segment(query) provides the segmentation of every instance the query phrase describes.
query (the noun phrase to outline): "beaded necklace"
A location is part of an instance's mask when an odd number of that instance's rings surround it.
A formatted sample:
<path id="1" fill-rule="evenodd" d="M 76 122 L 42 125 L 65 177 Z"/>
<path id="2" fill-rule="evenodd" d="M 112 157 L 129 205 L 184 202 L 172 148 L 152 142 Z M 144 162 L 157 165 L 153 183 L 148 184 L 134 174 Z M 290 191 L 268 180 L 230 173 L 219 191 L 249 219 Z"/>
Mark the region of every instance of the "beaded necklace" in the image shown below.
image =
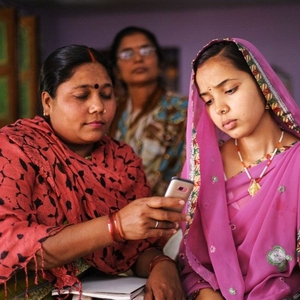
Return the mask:
<path id="1" fill-rule="evenodd" d="M 235 144 L 239 158 L 243 167 L 244 167 L 244 171 L 245 171 L 247 175 L 250 180 L 250 185 L 248 189 L 248 193 L 253 197 L 259 190 L 261 187 L 259 183 L 260 181 L 264 175 L 267 169 L 271 163 L 275 155 L 279 149 L 284 135 L 284 131 L 282 131 L 281 134 L 280 138 L 277 144 L 275 149 L 272 154 L 268 162 L 262 171 L 259 177 L 255 179 L 256 178 L 252 178 L 247 167 L 244 162 L 241 154 L 239 150 L 238 145 L 237 139 L 235 139 Z"/>

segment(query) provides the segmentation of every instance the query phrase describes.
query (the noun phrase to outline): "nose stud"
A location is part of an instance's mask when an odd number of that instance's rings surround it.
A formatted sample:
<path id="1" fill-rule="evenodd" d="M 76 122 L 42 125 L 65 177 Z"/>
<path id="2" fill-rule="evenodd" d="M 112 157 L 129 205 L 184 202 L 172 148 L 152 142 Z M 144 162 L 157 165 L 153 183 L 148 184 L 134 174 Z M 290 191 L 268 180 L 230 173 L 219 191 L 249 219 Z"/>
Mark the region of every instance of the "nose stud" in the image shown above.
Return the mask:
<path id="1" fill-rule="evenodd" d="M 221 112 L 221 114 L 224 114 L 228 111 L 226 109 L 222 109 Z"/>
<path id="2" fill-rule="evenodd" d="M 105 114 L 106 113 L 106 109 L 105 108 L 102 112 L 102 114 Z"/>

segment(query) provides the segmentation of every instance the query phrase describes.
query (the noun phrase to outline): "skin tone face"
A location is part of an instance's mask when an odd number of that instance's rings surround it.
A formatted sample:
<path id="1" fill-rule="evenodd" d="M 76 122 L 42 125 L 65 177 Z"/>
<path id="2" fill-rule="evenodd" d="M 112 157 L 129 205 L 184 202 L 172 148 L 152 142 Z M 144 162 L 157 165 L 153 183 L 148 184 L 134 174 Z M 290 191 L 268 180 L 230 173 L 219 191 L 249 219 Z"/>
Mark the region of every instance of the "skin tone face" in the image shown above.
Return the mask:
<path id="1" fill-rule="evenodd" d="M 238 70 L 228 59 L 221 56 L 215 56 L 207 61 L 197 69 L 196 76 L 196 80 L 199 90 L 200 95 L 205 102 L 208 114 L 218 128 L 233 138 L 242 138 L 251 135 L 254 131 L 262 129 L 266 122 L 271 119 L 264 105 L 265 101 L 254 80 L 248 73 Z"/>
<path id="2" fill-rule="evenodd" d="M 134 58 L 128 60 L 124 60 L 118 59 L 117 65 L 120 78 L 128 85 L 142 85 L 155 82 L 160 72 L 160 69 L 158 65 L 158 58 L 155 52 L 151 55 L 147 56 L 141 56 L 138 51 L 141 47 L 148 46 L 153 46 L 144 34 L 138 33 L 130 35 L 124 37 L 118 49 L 118 53 L 127 49 L 133 49 L 135 53 Z"/>
<path id="3" fill-rule="evenodd" d="M 86 156 L 90 154 L 93 148 L 94 143 L 102 139 L 108 130 L 115 113 L 116 105 L 112 82 L 105 69 L 100 63 L 86 63 L 76 68 L 74 74 L 70 79 L 58 86 L 55 98 L 52 99 L 47 91 L 42 93 L 42 101 L 45 114 L 49 115 L 52 127 L 58 137 L 68 145 L 73 151 L 82 156 Z"/>

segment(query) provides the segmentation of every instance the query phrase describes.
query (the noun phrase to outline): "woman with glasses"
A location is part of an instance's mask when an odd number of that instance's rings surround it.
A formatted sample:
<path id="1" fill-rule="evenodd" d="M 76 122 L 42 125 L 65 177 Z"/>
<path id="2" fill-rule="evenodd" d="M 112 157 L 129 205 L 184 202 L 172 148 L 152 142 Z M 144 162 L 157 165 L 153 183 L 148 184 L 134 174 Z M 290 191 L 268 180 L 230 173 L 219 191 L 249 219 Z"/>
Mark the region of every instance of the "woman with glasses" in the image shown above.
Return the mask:
<path id="1" fill-rule="evenodd" d="M 116 115 L 111 127 L 112 136 L 129 144 L 142 159 L 145 170 L 153 195 L 164 195 L 167 186 L 172 176 L 179 175 L 183 164 L 185 155 L 184 149 L 185 143 L 185 124 L 187 104 L 187 98 L 167 90 L 164 84 L 162 76 L 163 70 L 163 54 L 155 36 L 146 29 L 137 27 L 126 27 L 116 35 L 111 47 L 110 58 L 114 65 L 117 79 L 119 80 L 120 86 L 116 91 L 118 103 Z"/>

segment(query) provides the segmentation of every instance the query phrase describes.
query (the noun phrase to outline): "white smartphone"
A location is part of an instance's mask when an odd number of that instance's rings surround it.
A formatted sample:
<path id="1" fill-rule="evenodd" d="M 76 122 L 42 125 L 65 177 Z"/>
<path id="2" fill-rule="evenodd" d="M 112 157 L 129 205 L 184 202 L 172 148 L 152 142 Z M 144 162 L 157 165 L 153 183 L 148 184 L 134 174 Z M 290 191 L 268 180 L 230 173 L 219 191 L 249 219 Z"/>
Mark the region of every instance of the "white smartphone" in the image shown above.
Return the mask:
<path id="1" fill-rule="evenodd" d="M 186 179 L 178 177 L 172 177 L 171 181 L 166 191 L 165 196 L 166 197 L 177 197 L 187 201 L 192 191 L 194 186 L 194 182 L 188 179 Z M 183 206 L 178 206 L 180 207 L 167 208 L 167 209 L 176 211 L 181 212 L 183 208 Z"/>

